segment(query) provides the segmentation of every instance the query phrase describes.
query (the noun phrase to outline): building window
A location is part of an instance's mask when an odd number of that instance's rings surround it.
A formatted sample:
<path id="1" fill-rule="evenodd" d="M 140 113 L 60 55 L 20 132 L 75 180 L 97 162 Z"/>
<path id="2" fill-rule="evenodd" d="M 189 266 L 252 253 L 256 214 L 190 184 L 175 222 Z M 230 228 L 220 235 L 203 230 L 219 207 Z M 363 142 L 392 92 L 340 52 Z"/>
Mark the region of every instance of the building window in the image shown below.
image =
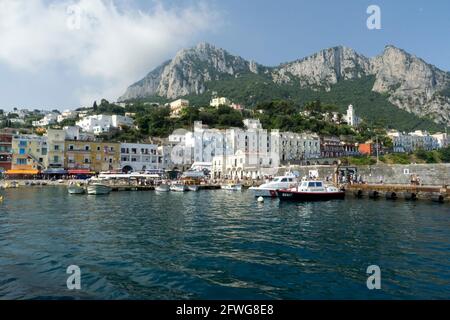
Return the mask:
<path id="1" fill-rule="evenodd" d="M 86 145 L 85 147 L 85 151 L 89 151 L 90 149 L 89 145 Z"/>
<path id="2" fill-rule="evenodd" d="M 27 163 L 27 159 L 20 158 L 18 159 L 17 159 L 16 163 L 19 165 L 26 165 Z"/>
<path id="3" fill-rule="evenodd" d="M 55 145 L 54 148 L 55 151 L 59 151 L 59 145 Z"/>
<path id="4" fill-rule="evenodd" d="M 26 147 L 27 145 L 27 141 L 20 141 L 19 144 L 20 147 Z"/>
<path id="5" fill-rule="evenodd" d="M 70 151 L 74 150 L 74 145 L 69 145 L 69 150 L 72 150 Z"/>
<path id="6" fill-rule="evenodd" d="M 58 156 L 54 156 L 53 161 L 55 162 L 53 163 L 58 163 L 59 161 L 59 157 Z"/>
<path id="7" fill-rule="evenodd" d="M 24 148 L 20 148 L 19 150 L 19 154 L 22 155 L 24 155 L 26 153 Z"/>

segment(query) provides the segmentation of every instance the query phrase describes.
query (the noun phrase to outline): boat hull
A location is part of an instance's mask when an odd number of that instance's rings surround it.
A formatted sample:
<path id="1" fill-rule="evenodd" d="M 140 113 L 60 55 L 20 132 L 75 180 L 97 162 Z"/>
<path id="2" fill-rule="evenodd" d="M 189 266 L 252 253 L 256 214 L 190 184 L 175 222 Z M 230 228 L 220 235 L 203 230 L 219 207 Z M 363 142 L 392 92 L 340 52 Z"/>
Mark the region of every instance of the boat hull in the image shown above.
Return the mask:
<path id="1" fill-rule="evenodd" d="M 242 186 L 238 185 L 240 186 L 233 185 L 235 186 L 225 185 L 224 185 L 220 187 L 222 188 L 220 189 L 231 191 L 242 191 Z"/>
<path id="2" fill-rule="evenodd" d="M 331 192 L 301 192 L 286 190 L 278 190 L 277 192 L 278 198 L 282 201 L 324 201 L 340 199 L 345 199 L 345 191 Z"/>
<path id="3" fill-rule="evenodd" d="M 254 188 L 250 188 L 251 192 L 253 193 L 255 197 L 267 197 L 276 198 L 277 196 L 277 191 L 273 189 L 268 189 Z"/>
<path id="4" fill-rule="evenodd" d="M 199 187 L 196 185 L 189 185 L 188 188 L 189 191 L 193 191 L 195 192 L 199 190 Z"/>
<path id="5" fill-rule="evenodd" d="M 83 194 L 85 193 L 85 189 L 83 187 L 79 186 L 69 186 L 68 189 L 68 193 L 71 194 Z"/>
<path id="6" fill-rule="evenodd" d="M 183 192 L 187 191 L 187 188 L 185 186 L 173 185 L 170 187 L 170 191 L 175 192 Z"/>
<path id="7" fill-rule="evenodd" d="M 170 189 L 169 185 L 165 184 L 164 184 L 157 186 L 155 189 L 155 191 L 160 192 L 169 192 L 170 190 Z"/>
<path id="8" fill-rule="evenodd" d="M 90 195 L 105 195 L 110 193 L 111 192 L 111 188 L 109 186 L 105 185 L 95 184 L 97 185 L 89 185 L 87 188 L 87 193 Z"/>

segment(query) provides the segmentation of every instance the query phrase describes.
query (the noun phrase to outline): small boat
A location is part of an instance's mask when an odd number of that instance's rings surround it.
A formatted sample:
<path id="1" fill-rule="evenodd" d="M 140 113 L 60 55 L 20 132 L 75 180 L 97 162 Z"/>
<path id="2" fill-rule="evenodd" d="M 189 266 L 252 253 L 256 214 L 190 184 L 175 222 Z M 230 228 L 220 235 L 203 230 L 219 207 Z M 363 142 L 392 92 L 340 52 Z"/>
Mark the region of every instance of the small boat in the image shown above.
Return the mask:
<path id="1" fill-rule="evenodd" d="M 242 189 L 242 185 L 240 184 L 227 184 L 225 185 L 221 185 L 221 189 L 232 191 L 241 191 Z"/>
<path id="2" fill-rule="evenodd" d="M 265 183 L 258 187 L 253 187 L 249 188 L 253 193 L 257 197 L 277 197 L 277 190 L 284 189 L 288 189 L 294 187 L 297 183 L 297 176 L 290 174 L 286 174 L 288 175 L 275 177 L 272 181 Z"/>
<path id="3" fill-rule="evenodd" d="M 155 191 L 162 192 L 166 192 L 170 191 L 170 186 L 168 184 L 164 183 L 161 184 L 155 187 Z"/>
<path id="4" fill-rule="evenodd" d="M 188 189 L 189 191 L 193 191 L 195 192 L 199 190 L 199 186 L 197 185 L 188 185 Z"/>
<path id="5" fill-rule="evenodd" d="M 84 194 L 86 190 L 85 190 L 84 186 L 78 183 L 74 184 L 70 184 L 68 187 L 68 193 L 71 194 Z"/>
<path id="6" fill-rule="evenodd" d="M 179 192 L 184 192 L 188 190 L 186 186 L 187 185 L 177 183 L 176 184 L 172 184 L 170 187 L 170 191 Z"/>
<path id="7" fill-rule="evenodd" d="M 111 188 L 111 187 L 105 184 L 99 182 L 95 182 L 87 185 L 87 193 L 90 195 L 105 195 L 110 193 L 112 189 Z"/>
<path id="8" fill-rule="evenodd" d="M 308 181 L 303 181 L 295 187 L 290 189 L 286 189 L 278 190 L 277 194 L 280 200 L 285 201 L 324 201 L 336 199 L 345 199 L 345 191 L 340 190 L 333 186 L 329 186 L 325 185 L 323 181 L 311 180 L 306 180 Z"/>

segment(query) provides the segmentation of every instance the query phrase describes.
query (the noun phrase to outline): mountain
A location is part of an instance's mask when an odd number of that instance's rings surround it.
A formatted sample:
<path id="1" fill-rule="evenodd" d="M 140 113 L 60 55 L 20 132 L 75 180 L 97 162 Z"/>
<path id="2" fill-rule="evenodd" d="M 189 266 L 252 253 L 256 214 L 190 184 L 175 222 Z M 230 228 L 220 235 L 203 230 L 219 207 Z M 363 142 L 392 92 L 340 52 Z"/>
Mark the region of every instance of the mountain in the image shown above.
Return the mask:
<path id="1" fill-rule="evenodd" d="M 155 96 L 171 99 L 186 97 L 207 104 L 213 92 L 226 96 L 237 102 L 252 105 L 271 99 L 286 98 L 302 101 L 312 98 L 324 98 L 338 104 L 347 99 L 336 99 L 344 93 L 352 98 L 357 111 L 368 114 L 369 118 L 378 113 L 396 109 L 404 116 L 403 110 L 419 118 L 431 119 L 436 123 L 450 125 L 450 73 L 441 70 L 417 57 L 391 45 L 386 46 L 382 54 L 372 58 L 365 57 L 352 49 L 341 46 L 326 49 L 308 57 L 274 67 L 267 67 L 231 54 L 224 50 L 205 43 L 201 43 L 195 47 L 179 51 L 173 59 L 156 68 L 141 80 L 130 86 L 119 101 L 150 98 Z M 357 101 L 364 102 L 364 105 L 358 105 Z M 348 91 L 337 92 L 343 88 Z M 381 113 L 377 118 L 384 118 Z M 367 96 L 373 97 L 367 101 Z M 385 105 L 384 109 L 379 105 Z"/>

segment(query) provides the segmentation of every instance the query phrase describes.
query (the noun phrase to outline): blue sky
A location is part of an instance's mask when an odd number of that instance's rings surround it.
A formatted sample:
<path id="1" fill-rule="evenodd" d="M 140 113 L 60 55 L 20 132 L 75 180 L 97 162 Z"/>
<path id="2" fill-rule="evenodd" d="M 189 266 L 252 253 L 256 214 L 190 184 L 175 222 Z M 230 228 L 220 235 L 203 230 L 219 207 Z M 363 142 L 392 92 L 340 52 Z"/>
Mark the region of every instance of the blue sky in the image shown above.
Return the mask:
<path id="1" fill-rule="evenodd" d="M 125 90 L 126 86 L 139 79 L 182 47 L 191 46 L 201 41 L 207 41 L 231 52 L 266 65 L 274 65 L 304 57 L 319 50 L 337 45 L 346 45 L 367 56 L 380 54 L 386 44 L 392 44 L 418 56 L 444 70 L 450 70 L 450 32 L 450 1 L 430 1 L 414 0 L 410 1 L 348 0 L 343 1 L 267 0 L 223 0 L 197 1 L 193 0 L 177 1 L 116 0 L 111 2 L 99 0 L 64 1 L 36 0 L 37 5 L 30 6 L 28 1 L 19 0 L 13 5 L 11 0 L 1 0 L 8 5 L 0 11 L 0 21 L 10 18 L 8 23 L 0 24 L 0 37 L 3 43 L 0 54 L 0 108 L 7 109 L 18 107 L 66 109 L 91 104 L 93 100 L 103 97 L 113 100 Z M 67 13 L 67 5 L 77 4 L 95 20 L 84 20 L 79 30 L 63 31 Z M 366 26 L 367 15 L 366 10 L 371 3 L 381 7 L 382 30 L 369 30 Z"/>

